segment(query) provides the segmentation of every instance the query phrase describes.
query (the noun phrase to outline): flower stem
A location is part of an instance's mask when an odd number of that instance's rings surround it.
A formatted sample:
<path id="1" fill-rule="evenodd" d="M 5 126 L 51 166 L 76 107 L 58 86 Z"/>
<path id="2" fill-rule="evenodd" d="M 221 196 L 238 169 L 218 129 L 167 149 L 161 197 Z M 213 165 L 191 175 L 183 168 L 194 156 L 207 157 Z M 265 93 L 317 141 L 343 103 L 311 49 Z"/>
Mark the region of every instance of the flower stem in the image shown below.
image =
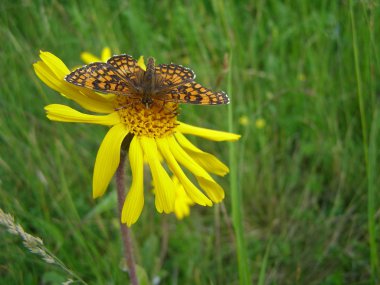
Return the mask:
<path id="1" fill-rule="evenodd" d="M 246 285 L 251 284 L 251 280 L 249 268 L 249 264 L 244 233 L 243 220 L 243 200 L 241 190 L 239 187 L 238 182 L 237 167 L 238 169 L 237 160 L 237 152 L 236 145 L 230 142 L 229 149 L 230 179 L 231 199 L 232 217 L 232 221 L 236 237 L 237 252 L 238 266 L 239 280 L 239 284 Z M 228 67 L 228 82 L 227 93 L 232 95 L 232 51 L 230 55 Z M 233 112 L 232 105 L 229 105 L 228 114 L 229 131 L 233 133 Z"/>
<path id="2" fill-rule="evenodd" d="M 122 236 L 124 247 L 124 256 L 127 264 L 132 285 L 137 285 L 139 284 L 136 272 L 136 268 L 133 256 L 133 249 L 130 229 L 126 225 L 121 223 L 121 215 L 124 202 L 125 198 L 125 161 L 128 148 L 133 137 L 127 136 L 123 143 L 121 149 L 120 162 L 116 172 L 116 180 L 118 201 L 119 217 L 120 228 Z"/>

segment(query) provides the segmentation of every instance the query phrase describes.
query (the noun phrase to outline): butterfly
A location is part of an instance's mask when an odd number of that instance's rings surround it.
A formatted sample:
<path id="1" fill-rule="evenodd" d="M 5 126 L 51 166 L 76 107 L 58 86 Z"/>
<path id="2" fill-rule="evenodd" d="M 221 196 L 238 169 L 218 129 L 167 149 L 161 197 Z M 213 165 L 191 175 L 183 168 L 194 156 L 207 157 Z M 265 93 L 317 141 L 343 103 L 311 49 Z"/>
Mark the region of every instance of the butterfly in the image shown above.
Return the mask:
<path id="1" fill-rule="evenodd" d="M 132 99 L 138 100 L 149 109 L 156 101 L 168 102 L 207 105 L 229 104 L 229 97 L 225 92 L 221 91 L 215 92 L 194 81 L 195 77 L 195 73 L 190 69 L 177 64 L 162 64 L 156 65 L 154 58 L 148 58 L 146 70 L 144 70 L 138 65 L 136 60 L 130 55 L 123 54 L 113 56 L 106 62 L 95 62 L 82 67 L 75 70 L 65 77 L 65 81 L 83 87 L 102 93 L 108 93 L 127 96 Z"/>

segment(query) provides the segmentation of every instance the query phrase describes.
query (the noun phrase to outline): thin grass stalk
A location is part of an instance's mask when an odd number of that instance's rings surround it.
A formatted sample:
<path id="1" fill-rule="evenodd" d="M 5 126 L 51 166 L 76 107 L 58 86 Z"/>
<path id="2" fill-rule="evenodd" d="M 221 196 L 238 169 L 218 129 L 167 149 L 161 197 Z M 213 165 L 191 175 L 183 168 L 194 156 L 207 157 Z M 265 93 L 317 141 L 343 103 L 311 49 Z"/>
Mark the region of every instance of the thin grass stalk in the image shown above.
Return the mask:
<path id="1" fill-rule="evenodd" d="M 257 285 L 265 285 L 265 281 L 266 271 L 268 263 L 269 253 L 271 248 L 272 242 L 272 240 L 269 240 L 268 244 L 266 248 L 265 254 L 262 262 L 261 265 L 260 271 L 259 278 Z"/>
<path id="2" fill-rule="evenodd" d="M 357 92 L 360 115 L 362 130 L 362 138 L 367 177 L 367 207 L 368 227 L 370 251 L 371 274 L 374 285 L 378 279 L 379 258 L 377 249 L 375 227 L 375 198 L 374 187 L 371 187 L 371 175 L 373 171 L 369 162 L 368 149 L 368 138 L 366 116 L 364 105 L 364 97 L 362 89 L 362 79 L 359 61 L 359 55 L 357 39 L 356 26 L 353 8 L 353 1 L 350 0 L 349 10 L 352 32 L 352 42 L 354 55 L 355 73 L 357 85 Z"/>
<path id="3" fill-rule="evenodd" d="M 239 284 L 243 285 L 250 284 L 250 278 L 248 266 L 248 258 L 246 252 L 246 248 L 244 235 L 243 220 L 243 210 L 241 189 L 239 189 L 237 178 L 238 178 L 237 163 L 237 159 L 238 155 L 237 153 L 236 144 L 230 142 L 229 147 L 230 180 L 231 197 L 232 207 L 232 220 L 236 237 L 237 253 L 238 264 L 239 278 Z M 228 83 L 227 90 L 228 94 L 232 95 L 232 53 L 230 53 L 228 73 Z M 229 132 L 234 132 L 233 124 L 234 125 L 232 104 L 230 104 L 228 108 L 228 114 Z"/>
<path id="4" fill-rule="evenodd" d="M 376 161 L 377 155 L 378 142 L 377 142 L 379 127 L 375 122 L 378 122 L 379 118 L 378 112 L 375 112 L 373 119 L 373 123 L 370 131 L 369 144 L 369 155 L 368 178 L 368 221 L 369 239 L 370 245 L 371 265 L 372 275 L 374 280 L 374 284 L 379 284 L 380 278 L 379 265 L 378 250 L 378 246 L 376 242 L 376 223 L 375 219 L 377 206 L 376 207 L 377 197 L 376 193 L 378 186 L 376 183 L 376 178 L 378 174 L 377 159 Z"/>

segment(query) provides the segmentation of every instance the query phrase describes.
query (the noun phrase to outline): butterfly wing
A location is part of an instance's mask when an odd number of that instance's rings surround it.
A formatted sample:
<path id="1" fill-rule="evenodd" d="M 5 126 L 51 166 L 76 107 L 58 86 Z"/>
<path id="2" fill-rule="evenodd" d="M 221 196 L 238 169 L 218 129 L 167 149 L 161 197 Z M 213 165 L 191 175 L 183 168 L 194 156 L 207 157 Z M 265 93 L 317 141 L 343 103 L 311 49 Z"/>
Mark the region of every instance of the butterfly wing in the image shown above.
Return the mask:
<path id="1" fill-rule="evenodd" d="M 132 84 L 136 86 L 137 84 L 138 86 L 141 81 L 142 77 L 144 73 L 144 70 L 139 66 L 137 62 L 132 56 L 124 54 L 120 55 L 117 55 L 110 58 L 107 62 L 110 65 L 117 71 L 119 75 L 123 77 Z"/>
<path id="2" fill-rule="evenodd" d="M 66 81 L 75 85 L 91 89 L 100 92 L 127 95 L 135 93 L 136 86 L 140 86 L 145 71 L 137 65 L 137 61 L 128 55 L 119 55 L 111 58 L 105 63 L 93 63 L 77 69 L 65 77 Z M 190 69 L 179 65 L 171 64 L 161 64 L 155 67 L 156 83 L 157 90 L 156 91 L 156 99 L 170 102 L 209 105 L 228 104 L 230 99 L 224 91 L 214 92 L 193 81 L 196 78 L 194 72 Z"/>
<path id="3" fill-rule="evenodd" d="M 189 82 L 192 82 L 196 77 L 194 73 L 191 69 L 184 67 L 180 65 L 172 64 L 161 64 L 155 67 L 156 79 L 157 80 L 156 85 L 161 90 L 167 89 L 171 89 Z"/>
<path id="4" fill-rule="evenodd" d="M 106 63 L 93 63 L 77 69 L 65 77 L 66 81 L 75 85 L 91 89 L 100 92 L 106 93 L 121 94 L 125 95 L 129 94 L 131 89 L 127 81 L 122 78 L 113 67 Z"/>
<path id="5" fill-rule="evenodd" d="M 197 104 L 204 105 L 212 105 L 229 104 L 229 98 L 227 94 L 222 91 L 214 92 L 204 87 L 200 84 L 195 82 L 191 82 L 180 86 L 166 94 L 165 94 L 161 100 L 165 101 L 169 101 L 179 103 Z"/>

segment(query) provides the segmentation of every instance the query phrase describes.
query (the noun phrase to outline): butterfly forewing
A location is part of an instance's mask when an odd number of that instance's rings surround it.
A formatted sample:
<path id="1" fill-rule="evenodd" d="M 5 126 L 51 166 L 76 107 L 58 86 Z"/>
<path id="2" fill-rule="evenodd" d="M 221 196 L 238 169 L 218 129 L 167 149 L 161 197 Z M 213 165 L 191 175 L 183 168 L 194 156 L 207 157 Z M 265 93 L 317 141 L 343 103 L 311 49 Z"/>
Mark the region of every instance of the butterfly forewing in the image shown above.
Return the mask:
<path id="1" fill-rule="evenodd" d="M 170 64 L 161 64 L 157 66 L 156 65 L 155 70 L 158 82 L 161 89 L 167 88 L 171 88 L 193 81 L 195 78 L 195 74 L 191 69 L 184 67 L 180 65 Z"/>
<path id="2" fill-rule="evenodd" d="M 110 58 L 107 62 L 109 64 L 113 67 L 114 67 L 117 72 L 128 80 L 131 80 L 134 84 L 138 84 L 144 72 L 133 57 L 129 55 L 124 54 L 122 55 L 117 55 Z"/>
<path id="3" fill-rule="evenodd" d="M 123 94 L 128 94 L 130 88 L 128 84 L 117 72 L 113 67 L 105 63 L 93 63 L 77 69 L 65 77 L 66 81 L 75 85 L 91 89 L 97 91 L 106 93 Z"/>
<path id="4" fill-rule="evenodd" d="M 229 98 L 227 94 L 223 91 L 215 92 L 211 91 L 211 90 L 204 87 L 200 84 L 195 82 L 191 82 L 180 86 L 176 89 L 169 92 L 165 97 L 164 101 L 171 101 L 179 103 L 184 103 L 206 105 L 212 105 L 229 104 Z"/>

